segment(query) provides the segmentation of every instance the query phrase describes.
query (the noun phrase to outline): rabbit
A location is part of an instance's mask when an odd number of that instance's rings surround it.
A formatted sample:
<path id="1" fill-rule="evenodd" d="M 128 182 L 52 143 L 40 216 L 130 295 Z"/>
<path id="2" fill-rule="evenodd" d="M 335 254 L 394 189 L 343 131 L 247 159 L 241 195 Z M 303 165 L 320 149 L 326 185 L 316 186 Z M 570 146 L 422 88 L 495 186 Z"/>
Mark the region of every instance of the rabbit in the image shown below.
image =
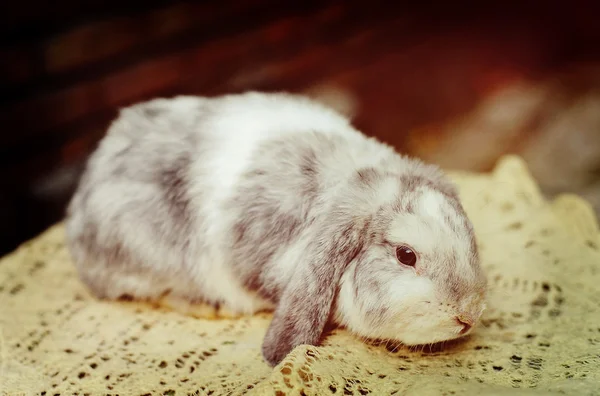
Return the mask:
<path id="1" fill-rule="evenodd" d="M 212 97 L 178 96 L 144 101 L 121 109 L 88 161 L 65 215 L 67 242 L 81 280 L 97 298 L 111 300 L 126 296 L 140 300 L 155 300 L 167 294 L 189 301 L 219 304 L 244 316 L 267 310 L 273 313 L 261 347 L 263 361 L 275 367 L 298 345 L 320 346 L 329 325 L 345 328 L 362 339 L 384 339 L 414 346 L 459 338 L 471 332 L 485 308 L 487 281 L 481 265 L 473 227 L 461 204 L 456 187 L 439 167 L 398 153 L 392 147 L 357 130 L 345 116 L 307 96 L 285 92 L 248 91 Z"/>

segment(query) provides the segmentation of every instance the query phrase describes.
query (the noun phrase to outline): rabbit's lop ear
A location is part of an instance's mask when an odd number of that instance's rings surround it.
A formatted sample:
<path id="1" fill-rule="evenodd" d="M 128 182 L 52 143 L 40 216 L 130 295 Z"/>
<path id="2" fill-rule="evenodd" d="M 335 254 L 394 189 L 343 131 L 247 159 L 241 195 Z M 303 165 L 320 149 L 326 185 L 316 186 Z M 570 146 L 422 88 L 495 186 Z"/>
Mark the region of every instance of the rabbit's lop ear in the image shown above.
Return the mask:
<path id="1" fill-rule="evenodd" d="M 364 244 L 364 225 L 352 222 L 336 227 L 331 233 L 326 231 L 311 241 L 303 254 L 307 256 L 301 260 L 296 267 L 292 278 L 282 294 L 263 342 L 262 351 L 264 358 L 270 365 L 275 366 L 290 352 L 298 345 L 318 345 L 329 318 L 341 276 L 348 265 L 359 253 L 362 249 Z"/>

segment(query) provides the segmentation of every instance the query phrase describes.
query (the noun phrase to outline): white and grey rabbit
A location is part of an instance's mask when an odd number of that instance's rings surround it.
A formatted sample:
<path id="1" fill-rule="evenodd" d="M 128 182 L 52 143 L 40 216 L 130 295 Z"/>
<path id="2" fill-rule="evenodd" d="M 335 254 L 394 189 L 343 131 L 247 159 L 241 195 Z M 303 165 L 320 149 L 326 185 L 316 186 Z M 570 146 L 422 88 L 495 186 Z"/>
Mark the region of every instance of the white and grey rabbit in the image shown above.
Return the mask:
<path id="1" fill-rule="evenodd" d="M 396 340 L 410 346 L 454 339 L 470 332 L 483 311 L 487 282 L 480 265 L 473 228 L 461 205 L 455 188 L 437 167 L 399 155 L 392 148 L 357 131 L 346 117 L 301 95 L 249 92 L 211 98 L 187 96 L 152 100 L 122 109 L 91 157 L 66 214 L 68 242 L 81 278 L 99 298 L 115 299 L 127 294 L 136 299 L 156 299 L 168 293 L 186 300 L 220 304 L 235 312 L 249 314 L 262 310 L 275 310 L 262 345 L 263 358 L 274 366 L 299 344 L 319 345 L 327 324 L 342 326 L 361 337 Z"/>

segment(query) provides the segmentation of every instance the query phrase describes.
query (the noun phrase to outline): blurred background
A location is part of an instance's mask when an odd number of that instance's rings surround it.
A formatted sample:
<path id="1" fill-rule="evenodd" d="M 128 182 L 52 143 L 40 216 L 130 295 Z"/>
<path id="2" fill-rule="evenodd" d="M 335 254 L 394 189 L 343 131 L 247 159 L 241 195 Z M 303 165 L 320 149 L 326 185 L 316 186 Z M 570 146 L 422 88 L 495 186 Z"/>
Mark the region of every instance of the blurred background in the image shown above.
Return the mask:
<path id="1" fill-rule="evenodd" d="M 53 2 L 5 0 L 0 6 L 0 255 L 7 252 L 61 219 L 84 163 L 120 107 L 152 97 L 185 94 L 212 95 L 253 90 L 282 90 L 319 95 L 353 116 L 356 126 L 405 152 L 450 169 L 488 171 L 502 154 L 517 153 L 525 159 L 547 196 L 570 191 L 588 199 L 600 215 L 600 9 L 598 1 L 541 2 L 523 1 L 454 2 L 314 1 L 227 0 L 213 1 L 145 1 L 57 0 Z"/>

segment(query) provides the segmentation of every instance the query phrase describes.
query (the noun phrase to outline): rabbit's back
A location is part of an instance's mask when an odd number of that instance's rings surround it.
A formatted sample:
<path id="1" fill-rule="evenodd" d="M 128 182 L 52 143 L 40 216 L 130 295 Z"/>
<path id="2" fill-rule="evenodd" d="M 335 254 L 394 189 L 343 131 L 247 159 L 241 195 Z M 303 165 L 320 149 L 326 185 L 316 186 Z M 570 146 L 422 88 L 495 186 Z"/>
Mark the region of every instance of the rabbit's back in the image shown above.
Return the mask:
<path id="1" fill-rule="evenodd" d="M 148 101 L 123 109 L 92 156 L 67 212 L 67 228 L 71 250 L 82 277 L 98 295 L 115 298 L 122 294 L 131 294 L 135 297 L 155 297 L 173 288 L 186 290 L 190 299 L 233 299 L 240 310 L 251 311 L 265 302 L 254 299 L 246 293 L 239 279 L 232 271 L 231 227 L 237 220 L 233 217 L 245 215 L 229 205 L 235 201 L 241 176 L 249 169 L 256 153 L 273 141 L 284 139 L 286 135 L 319 131 L 325 134 L 355 133 L 345 118 L 312 102 L 287 95 L 269 95 L 250 93 L 213 98 L 181 97 Z M 274 155 L 266 160 L 271 162 L 291 160 Z"/>

